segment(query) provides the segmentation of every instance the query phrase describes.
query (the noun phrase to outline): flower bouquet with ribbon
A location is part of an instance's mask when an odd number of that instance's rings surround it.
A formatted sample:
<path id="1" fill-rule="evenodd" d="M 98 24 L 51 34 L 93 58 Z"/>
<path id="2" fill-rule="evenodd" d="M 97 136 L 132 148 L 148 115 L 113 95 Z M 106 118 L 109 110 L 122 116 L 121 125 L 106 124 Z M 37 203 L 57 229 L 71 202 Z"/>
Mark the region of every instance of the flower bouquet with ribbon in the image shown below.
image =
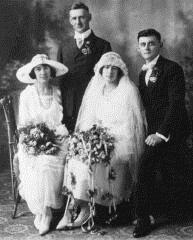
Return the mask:
<path id="1" fill-rule="evenodd" d="M 95 216 L 95 198 L 97 197 L 98 191 L 95 185 L 95 176 L 97 165 L 101 164 L 108 169 L 109 175 L 108 179 L 109 181 L 109 188 L 108 193 L 106 193 L 100 198 L 106 198 L 110 197 L 109 201 L 113 199 L 113 194 L 111 186 L 111 181 L 115 179 L 116 174 L 114 170 L 111 166 L 111 162 L 112 154 L 114 147 L 115 138 L 110 134 L 108 129 L 101 126 L 94 125 L 90 130 L 80 132 L 76 132 L 70 136 L 68 144 L 68 151 L 66 159 L 66 166 L 68 169 L 68 165 L 72 159 L 77 159 L 76 163 L 76 167 L 78 167 L 81 172 L 81 166 L 85 164 L 88 168 L 87 176 L 88 184 L 87 195 L 89 200 L 90 214 L 88 218 L 82 224 L 82 230 L 85 232 L 93 230 L 94 226 L 95 226 L 93 217 Z M 71 183 L 71 189 L 64 187 L 64 193 L 69 195 L 68 199 L 73 198 L 73 187 L 77 184 L 77 180 L 75 175 L 70 171 Z"/>
<path id="2" fill-rule="evenodd" d="M 44 154 L 49 155 L 53 155 L 57 154 L 60 149 L 59 147 L 59 143 L 61 140 L 61 138 L 54 129 L 50 129 L 46 124 L 47 123 L 39 123 L 37 124 L 30 124 L 26 126 L 21 127 L 18 129 L 19 137 L 19 142 L 23 147 L 24 150 L 27 154 L 36 156 L 37 155 Z"/>
<path id="3" fill-rule="evenodd" d="M 114 148 L 114 138 L 108 133 L 108 129 L 106 128 L 100 127 L 102 126 L 93 125 L 93 126 L 90 130 L 80 132 L 76 132 L 70 136 L 68 144 L 68 149 L 67 160 L 69 160 L 77 155 L 79 160 L 88 165 L 88 164 L 92 165 L 98 163 L 102 163 L 106 165 L 110 163 L 111 156 L 110 158 L 111 153 Z"/>

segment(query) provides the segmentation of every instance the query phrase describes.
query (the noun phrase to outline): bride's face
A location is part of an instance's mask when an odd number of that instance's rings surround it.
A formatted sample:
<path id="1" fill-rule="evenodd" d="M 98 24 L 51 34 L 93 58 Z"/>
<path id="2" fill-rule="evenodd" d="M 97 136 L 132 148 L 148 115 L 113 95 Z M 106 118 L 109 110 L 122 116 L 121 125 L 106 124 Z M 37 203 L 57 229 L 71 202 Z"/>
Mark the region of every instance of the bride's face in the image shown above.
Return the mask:
<path id="1" fill-rule="evenodd" d="M 105 65 L 103 68 L 102 72 L 102 76 L 107 83 L 119 84 L 118 83 L 118 79 L 119 71 L 118 67 L 110 65 Z"/>
<path id="2" fill-rule="evenodd" d="M 39 65 L 34 68 L 34 72 L 37 80 L 39 83 L 44 83 L 49 82 L 49 81 L 51 77 L 51 70 L 49 66 L 47 65 L 41 64 Z"/>

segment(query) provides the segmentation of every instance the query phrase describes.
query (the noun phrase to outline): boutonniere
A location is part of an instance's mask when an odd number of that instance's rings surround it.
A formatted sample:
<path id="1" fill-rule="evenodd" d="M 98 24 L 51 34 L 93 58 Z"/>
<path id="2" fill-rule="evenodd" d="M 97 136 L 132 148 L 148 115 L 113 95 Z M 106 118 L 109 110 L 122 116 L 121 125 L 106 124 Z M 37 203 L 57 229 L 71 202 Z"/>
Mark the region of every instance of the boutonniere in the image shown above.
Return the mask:
<path id="1" fill-rule="evenodd" d="M 88 55 L 92 53 L 90 46 L 90 41 L 86 41 L 84 47 L 81 49 L 83 50 L 81 50 L 84 55 Z"/>
<path id="2" fill-rule="evenodd" d="M 153 82 L 151 83 L 156 83 L 157 80 L 161 73 L 160 69 L 157 67 L 153 67 L 151 74 L 149 78 L 149 81 Z"/>

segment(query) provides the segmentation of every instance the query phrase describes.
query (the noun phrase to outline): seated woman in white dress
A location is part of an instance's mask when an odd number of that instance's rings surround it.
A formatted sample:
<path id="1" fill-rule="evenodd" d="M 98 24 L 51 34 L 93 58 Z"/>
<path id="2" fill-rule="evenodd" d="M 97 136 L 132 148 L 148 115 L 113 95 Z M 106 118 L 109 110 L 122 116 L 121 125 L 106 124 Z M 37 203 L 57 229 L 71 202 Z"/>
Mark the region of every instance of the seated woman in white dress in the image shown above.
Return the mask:
<path id="1" fill-rule="evenodd" d="M 134 83 L 129 79 L 127 67 L 119 55 L 114 52 L 108 52 L 103 55 L 95 67 L 95 75 L 91 80 L 85 92 L 79 113 L 76 125 L 76 130 L 84 131 L 90 129 L 95 124 L 108 128 L 110 133 L 115 139 L 115 145 L 112 156 L 111 165 L 115 171 L 116 177 L 112 184 L 113 194 L 113 200 L 103 198 L 104 194 L 109 192 L 108 170 L 105 166 L 100 165 L 95 173 L 95 186 L 97 190 L 97 194 L 95 198 L 95 202 L 104 206 L 115 205 L 120 203 L 124 200 L 128 201 L 134 184 L 136 181 L 137 172 L 140 156 L 143 150 L 144 143 L 145 127 L 146 123 L 138 91 Z M 87 165 L 75 159 L 70 159 L 68 165 L 66 179 L 64 183 L 72 192 L 74 197 L 77 201 L 81 208 L 81 212 L 77 218 L 73 223 L 68 223 L 67 211 L 56 228 L 61 229 L 67 226 L 77 227 L 81 225 L 89 215 L 88 196 L 88 173 L 89 169 Z M 72 187 L 70 177 L 73 173 L 76 183 Z"/>
<path id="2" fill-rule="evenodd" d="M 38 230 L 41 235 L 48 233 L 52 216 L 51 208 L 58 209 L 62 207 L 63 199 L 61 192 L 63 182 L 65 155 L 65 143 L 63 143 L 63 152 L 61 149 L 56 155 L 52 155 L 43 154 L 34 156 L 27 153 L 21 143 L 21 137 L 18 150 L 19 167 L 20 173 L 19 177 L 21 181 L 19 188 L 20 195 L 25 199 L 31 212 L 35 215 L 34 225 Z M 48 59 L 47 55 L 39 54 L 32 58 L 31 62 L 18 69 L 16 76 L 20 81 L 32 85 L 29 85 L 21 92 L 19 106 L 19 127 L 29 126 L 31 124 L 45 123 L 49 128 L 58 131 L 59 135 L 64 136 L 69 134 L 65 126 L 61 124 L 63 116 L 62 110 L 60 91 L 57 87 L 51 85 L 50 81 L 53 77 L 65 74 L 68 70 L 68 68 L 62 64 Z"/>

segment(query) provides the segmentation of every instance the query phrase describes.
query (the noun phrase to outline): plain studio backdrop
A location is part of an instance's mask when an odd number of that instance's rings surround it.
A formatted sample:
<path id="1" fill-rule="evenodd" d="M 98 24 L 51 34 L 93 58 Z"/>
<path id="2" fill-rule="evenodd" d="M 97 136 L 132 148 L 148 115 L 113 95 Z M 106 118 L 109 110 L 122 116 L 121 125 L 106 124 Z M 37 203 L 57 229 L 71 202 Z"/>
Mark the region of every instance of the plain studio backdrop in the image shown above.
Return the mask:
<path id="1" fill-rule="evenodd" d="M 122 56 L 128 67 L 130 77 L 137 84 L 137 77 L 143 62 L 137 52 L 137 33 L 141 30 L 148 28 L 156 28 L 162 35 L 164 46 L 162 51 L 164 55 L 178 62 L 183 66 L 185 73 L 187 85 L 187 99 L 192 104 L 193 79 L 193 9 L 192 0 L 89 0 L 81 0 L 88 5 L 92 16 L 91 27 L 97 35 L 109 41 L 114 51 L 118 52 Z M 17 111 L 19 91 L 26 86 L 17 81 L 15 75 L 16 70 L 23 64 L 30 60 L 33 55 L 39 52 L 46 52 L 51 58 L 56 59 L 56 55 L 59 42 L 64 41 L 68 52 L 68 42 L 72 40 L 73 32 L 68 20 L 68 15 L 71 4 L 75 1 L 65 0 L 0 0 L 0 97 L 11 92 L 14 97 L 15 110 Z M 5 125 L 2 108 L 0 108 L 0 154 L 7 154 L 7 146 Z M 193 104 L 189 105 L 191 116 Z"/>

